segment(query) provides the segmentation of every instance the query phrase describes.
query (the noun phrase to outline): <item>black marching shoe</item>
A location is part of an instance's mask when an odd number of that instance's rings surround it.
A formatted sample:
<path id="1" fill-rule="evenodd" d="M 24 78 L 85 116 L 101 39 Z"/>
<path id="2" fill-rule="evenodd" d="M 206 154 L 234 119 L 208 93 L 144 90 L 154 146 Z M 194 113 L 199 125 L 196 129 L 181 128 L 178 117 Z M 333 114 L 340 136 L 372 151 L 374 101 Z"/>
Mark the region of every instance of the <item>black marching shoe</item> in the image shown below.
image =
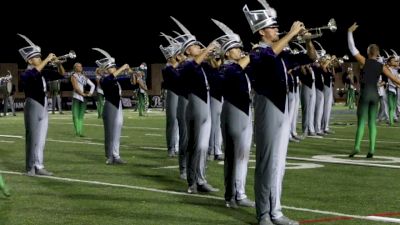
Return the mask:
<path id="1" fill-rule="evenodd" d="M 360 152 L 352 152 L 349 156 L 349 158 L 353 158 L 355 155 L 359 153 Z"/>
<path id="2" fill-rule="evenodd" d="M 366 157 L 367 158 L 373 158 L 373 154 L 372 153 L 368 153 Z"/>

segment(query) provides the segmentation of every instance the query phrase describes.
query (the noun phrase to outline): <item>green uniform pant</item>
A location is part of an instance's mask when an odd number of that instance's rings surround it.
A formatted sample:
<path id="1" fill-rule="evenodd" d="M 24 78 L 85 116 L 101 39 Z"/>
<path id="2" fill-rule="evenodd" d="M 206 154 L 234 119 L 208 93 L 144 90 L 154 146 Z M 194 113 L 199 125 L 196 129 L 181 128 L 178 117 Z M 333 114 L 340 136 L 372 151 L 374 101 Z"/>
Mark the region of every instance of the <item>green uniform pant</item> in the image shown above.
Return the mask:
<path id="1" fill-rule="evenodd" d="M 376 124 L 376 118 L 378 106 L 378 102 L 379 98 L 377 91 L 374 89 L 369 88 L 365 88 L 363 91 L 362 89 L 357 112 L 357 117 L 358 121 L 357 128 L 354 152 L 358 153 L 360 150 L 361 143 L 364 133 L 364 129 L 366 120 L 368 120 L 369 136 L 370 145 L 369 149 L 369 153 L 374 154 L 375 150 L 376 137 L 377 133 Z"/>
<path id="2" fill-rule="evenodd" d="M 390 125 L 391 127 L 394 123 L 394 116 L 397 105 L 397 95 L 394 93 L 389 91 L 388 93 L 389 113 L 389 119 Z"/>
<path id="3" fill-rule="evenodd" d="M 102 118 L 103 111 L 104 105 L 104 95 L 100 94 L 97 94 L 97 106 L 98 118 Z"/>
<path id="4" fill-rule="evenodd" d="M 2 177 L 2 175 L 0 175 L 0 190 L 5 196 L 9 196 L 10 195 L 9 190 L 4 181 Z"/>
<path id="5" fill-rule="evenodd" d="M 72 102 L 72 109 L 73 121 L 74 125 L 75 133 L 77 136 L 83 136 L 83 121 L 84 115 L 86 108 L 86 102 L 83 102 L 74 98 Z"/>

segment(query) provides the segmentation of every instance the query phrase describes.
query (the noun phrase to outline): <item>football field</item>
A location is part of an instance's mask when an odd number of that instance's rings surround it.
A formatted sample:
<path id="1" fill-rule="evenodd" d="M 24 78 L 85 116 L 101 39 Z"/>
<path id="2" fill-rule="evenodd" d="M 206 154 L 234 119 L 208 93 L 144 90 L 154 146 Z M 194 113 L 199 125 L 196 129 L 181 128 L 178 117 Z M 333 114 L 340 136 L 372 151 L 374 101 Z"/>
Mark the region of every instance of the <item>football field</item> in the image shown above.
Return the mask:
<path id="1" fill-rule="evenodd" d="M 129 225 L 232 225 L 257 224 L 254 208 L 229 209 L 225 207 L 224 194 L 223 163 L 219 161 L 208 161 L 207 181 L 221 191 L 211 194 L 188 194 L 186 181 L 179 179 L 178 159 L 167 157 L 165 134 L 165 113 L 155 109 L 144 117 L 140 117 L 130 109 L 125 109 L 120 152 L 122 158 L 129 163 L 122 165 L 105 165 L 103 121 L 97 118 L 97 112 L 91 111 L 85 115 L 84 133 L 85 137 L 74 136 L 71 111 L 64 114 L 49 114 L 49 127 L 45 151 L 45 168 L 54 173 L 54 177 L 24 176 L 25 158 L 25 134 L 22 111 L 15 117 L 10 116 L 0 118 L 0 172 L 11 190 L 12 197 L 6 198 L 0 195 L 0 225 L 54 225 L 58 224 L 79 225 Z M 331 128 L 336 133 L 320 138 L 307 138 L 299 143 L 290 143 L 284 181 L 282 200 L 284 214 L 292 219 L 298 220 L 301 224 L 354 225 L 400 224 L 400 126 L 398 122 L 392 128 L 383 122 L 378 124 L 376 150 L 373 160 L 365 157 L 368 151 L 368 126 L 366 126 L 361 153 L 351 160 L 348 155 L 353 149 L 356 126 L 356 113 L 340 105 L 333 108 Z M 246 189 L 248 197 L 254 201 L 254 183 L 255 149 L 253 146 L 250 158 Z M 300 134 L 301 123 L 297 126 Z"/>

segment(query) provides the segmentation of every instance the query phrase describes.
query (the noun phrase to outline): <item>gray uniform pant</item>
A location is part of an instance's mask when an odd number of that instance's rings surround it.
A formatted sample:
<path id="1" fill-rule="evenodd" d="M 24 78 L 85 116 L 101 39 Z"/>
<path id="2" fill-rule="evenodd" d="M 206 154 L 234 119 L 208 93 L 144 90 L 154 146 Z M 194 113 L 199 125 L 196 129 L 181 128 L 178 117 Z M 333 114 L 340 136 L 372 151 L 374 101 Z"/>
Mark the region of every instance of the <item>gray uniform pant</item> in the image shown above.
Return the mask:
<path id="1" fill-rule="evenodd" d="M 245 191 L 248 164 L 253 132 L 251 111 L 249 106 L 249 116 L 230 103 L 226 101 L 223 104 L 221 119 L 221 125 L 224 144 L 225 155 L 224 164 L 225 192 L 225 199 L 228 201 L 234 198 L 237 200 L 241 200 L 247 198 Z"/>
<path id="2" fill-rule="evenodd" d="M 57 104 L 58 111 L 61 112 L 62 112 L 61 99 L 61 98 L 60 94 L 56 94 L 52 96 L 52 112 L 56 111 L 55 110 L 56 104 Z"/>
<path id="3" fill-rule="evenodd" d="M 123 118 L 121 102 L 120 101 L 118 109 L 113 104 L 106 100 L 105 102 L 103 114 L 104 133 L 105 137 L 105 156 L 109 159 L 119 159 L 120 157 L 119 151 L 120 145 L 120 141 L 121 131 L 123 123 Z"/>
<path id="4" fill-rule="evenodd" d="M 300 101 L 300 96 L 299 87 L 297 87 L 297 92 L 293 93 L 294 97 L 293 110 L 294 111 L 291 119 L 290 120 L 291 124 L 289 125 L 291 126 L 290 131 L 292 136 L 297 136 L 297 120 L 299 111 Z M 290 108 L 289 109 L 290 111 Z"/>
<path id="5" fill-rule="evenodd" d="M 389 120 L 388 107 L 388 101 L 387 94 L 386 89 L 380 97 L 379 96 L 380 102 L 378 118 L 380 120 Z"/>
<path id="6" fill-rule="evenodd" d="M 211 155 L 221 155 L 222 153 L 221 147 L 222 143 L 221 122 L 221 114 L 223 102 L 211 97 L 210 103 L 211 119 L 211 131 L 209 145 L 208 154 Z"/>
<path id="7" fill-rule="evenodd" d="M 323 91 L 319 90 L 316 89 L 315 108 L 314 124 L 314 128 L 316 133 L 321 133 L 323 132 L 322 128 L 322 124 L 324 105 L 324 95 Z"/>
<path id="8" fill-rule="evenodd" d="M 166 104 L 166 140 L 168 149 L 168 153 L 173 153 L 178 151 L 177 146 L 178 148 L 178 140 L 179 136 L 178 131 L 179 131 L 178 126 L 177 114 L 178 106 L 178 95 L 173 92 L 174 91 L 168 90 L 167 89 Z"/>
<path id="9" fill-rule="evenodd" d="M 207 182 L 206 179 L 206 159 L 210 135 L 211 129 L 210 101 L 209 94 L 207 104 L 201 99 L 197 96 L 193 94 L 189 94 L 188 98 L 189 102 L 187 108 L 187 127 L 188 135 L 187 160 L 187 179 L 189 186 L 191 186 L 197 183 L 197 185 L 202 185 Z"/>
<path id="10" fill-rule="evenodd" d="M 48 122 L 47 99 L 45 99 L 44 106 L 39 103 L 31 98 L 27 98 L 25 102 L 24 113 L 24 117 L 26 137 L 26 143 L 25 147 L 26 153 L 26 170 L 29 171 L 34 168 L 39 169 L 44 169 L 44 151 L 46 136 L 47 138 Z"/>
<path id="11" fill-rule="evenodd" d="M 297 102 L 296 100 L 296 96 L 297 94 L 293 92 L 289 92 L 288 95 L 288 111 L 290 122 L 290 130 L 289 137 L 296 135 L 296 124 L 293 123 L 298 119 L 294 117 L 297 116 L 296 109 L 298 112 L 298 106 L 296 107 Z"/>
<path id="12" fill-rule="evenodd" d="M 323 131 L 329 131 L 329 127 L 331 112 L 333 101 L 333 96 L 332 87 L 324 86 L 324 110 L 323 114 L 322 127 Z"/>
<path id="13" fill-rule="evenodd" d="M 178 99 L 177 116 L 179 131 L 179 165 L 180 173 L 186 173 L 187 155 L 188 137 L 186 119 L 186 111 L 188 103 L 188 100 L 184 97 L 179 95 Z"/>
<path id="14" fill-rule="evenodd" d="M 312 87 L 313 88 L 311 88 L 305 85 L 302 85 L 302 90 L 301 94 L 302 102 L 302 129 L 304 134 L 313 133 L 315 133 L 314 124 L 315 103 L 316 99 L 316 95 L 315 86 L 313 82 Z"/>
<path id="15" fill-rule="evenodd" d="M 289 139 L 289 129 L 290 129 L 287 100 L 286 103 L 285 112 L 283 113 L 267 98 L 261 95 L 257 95 L 255 105 L 255 119 L 256 141 L 256 157 L 255 180 L 254 186 L 257 217 L 259 221 L 268 218 L 276 219 L 282 216 L 281 198 L 283 178 L 284 178 L 286 157 Z"/>
<path id="16" fill-rule="evenodd" d="M 14 115 L 15 115 L 15 111 L 14 100 L 13 96 L 7 95 L 3 95 L 4 107 L 4 116 L 6 116 L 8 111 L 8 107 L 9 105 L 13 114 Z"/>

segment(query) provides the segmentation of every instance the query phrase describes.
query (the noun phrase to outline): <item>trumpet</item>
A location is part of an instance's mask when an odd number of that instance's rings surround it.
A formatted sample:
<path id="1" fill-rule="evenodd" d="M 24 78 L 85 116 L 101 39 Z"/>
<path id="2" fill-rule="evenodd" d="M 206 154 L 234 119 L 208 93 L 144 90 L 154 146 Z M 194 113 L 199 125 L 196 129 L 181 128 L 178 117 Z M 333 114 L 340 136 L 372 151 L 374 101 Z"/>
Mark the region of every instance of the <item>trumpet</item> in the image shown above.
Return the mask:
<path id="1" fill-rule="evenodd" d="M 55 67 L 58 65 L 56 64 L 61 64 L 66 62 L 68 58 L 69 59 L 73 59 L 76 58 L 76 54 L 74 50 L 70 50 L 70 52 L 64 55 L 56 57 L 48 64 Z"/>
<path id="2" fill-rule="evenodd" d="M 350 59 L 349 58 L 348 55 L 343 55 L 345 56 L 336 59 L 339 64 L 343 64 L 345 60 L 346 61 Z"/>
<path id="3" fill-rule="evenodd" d="M 323 35 L 322 30 L 327 29 L 328 29 L 332 32 L 334 32 L 338 29 L 337 28 L 336 22 L 334 18 L 331 18 L 326 26 L 319 27 L 307 29 L 303 32 L 301 34 L 295 35 L 297 36 L 290 41 L 292 41 L 300 43 L 304 43 L 306 40 L 318 38 L 322 36 Z M 286 34 L 289 32 L 281 32 L 277 34 L 280 35 Z M 312 32 L 313 31 L 315 32 L 310 35 L 304 35 L 308 32 Z"/>

